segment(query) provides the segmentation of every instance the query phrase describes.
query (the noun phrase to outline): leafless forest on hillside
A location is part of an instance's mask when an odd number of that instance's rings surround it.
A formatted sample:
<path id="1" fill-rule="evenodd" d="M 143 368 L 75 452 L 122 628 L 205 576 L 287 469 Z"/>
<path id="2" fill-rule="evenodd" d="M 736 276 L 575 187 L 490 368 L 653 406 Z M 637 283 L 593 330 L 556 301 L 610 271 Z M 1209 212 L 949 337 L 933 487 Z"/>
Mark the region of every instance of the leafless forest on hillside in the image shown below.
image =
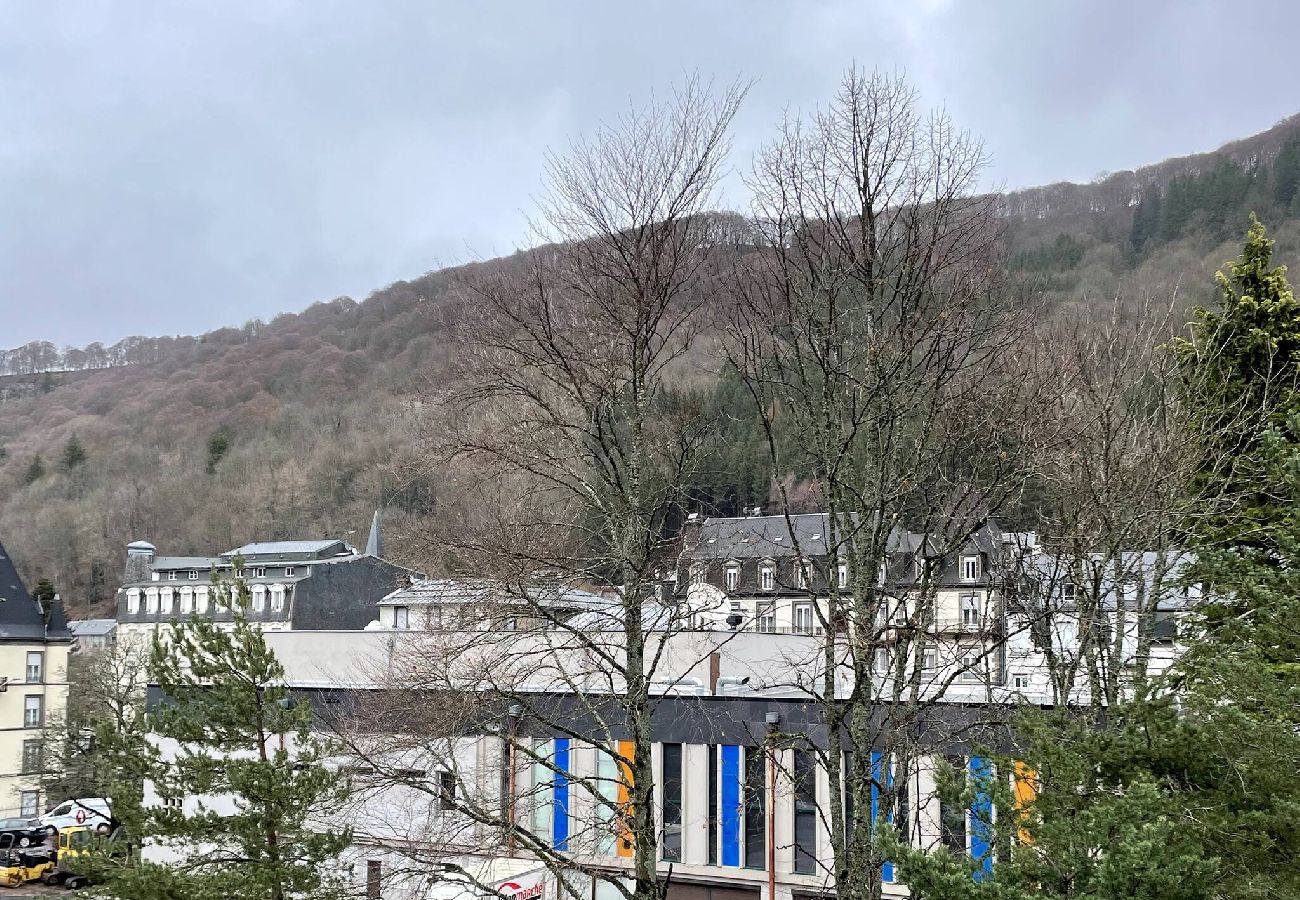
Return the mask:
<path id="1" fill-rule="evenodd" d="M 343 297 L 304 311 L 192 338 L 132 339 L 114 347 L 64 351 L 45 345 L 7 353 L 0 371 L 0 534 L 28 579 L 50 578 L 79 614 L 103 609 L 119 581 L 125 543 L 146 537 L 165 554 L 216 553 L 252 539 L 338 536 L 361 544 L 371 511 L 385 509 L 390 556 L 428 568 L 433 554 L 417 536 L 446 532 L 466 513 L 449 500 L 456 486 L 425 458 L 431 433 L 440 427 L 426 400 L 463 385 L 467 373 L 454 330 L 475 307 L 463 287 L 468 281 L 517 276 L 554 248 L 544 248 L 393 284 L 359 303 Z M 1170 161 L 1124 179 L 1064 190 L 1061 185 L 1013 195 L 1002 211 L 1003 257 L 1023 296 L 1054 311 L 1061 329 L 1109 317 L 1116 304 L 1133 310 L 1176 296 L 1180 310 L 1207 298 L 1214 270 L 1235 252 L 1247 207 L 1265 209 L 1280 259 L 1296 258 L 1300 243 L 1295 196 L 1285 197 L 1268 160 L 1284 155 L 1299 127 L 1293 118 L 1269 132 L 1225 149 L 1226 156 Z M 700 390 L 705 405 L 725 419 L 709 490 L 691 494 L 698 507 L 728 512 L 775 495 L 761 448 L 748 453 L 758 427 L 727 387 L 724 364 L 704 332 L 675 363 L 675 376 Z M 715 261 L 742 253 L 743 218 L 716 216 L 699 248 Z M 1196 186 L 1237 184 L 1219 170 L 1239 158 L 1255 160 L 1230 199 L 1212 207 Z M 694 269 L 684 291 L 711 310 L 719 293 L 711 266 Z M 1151 238 L 1137 235 L 1149 210 L 1137 201 L 1163 193 L 1166 210 Z M 1190 206 L 1170 225 L 1171 200 L 1177 196 Z M 575 353 L 600 336 L 569 335 Z"/>

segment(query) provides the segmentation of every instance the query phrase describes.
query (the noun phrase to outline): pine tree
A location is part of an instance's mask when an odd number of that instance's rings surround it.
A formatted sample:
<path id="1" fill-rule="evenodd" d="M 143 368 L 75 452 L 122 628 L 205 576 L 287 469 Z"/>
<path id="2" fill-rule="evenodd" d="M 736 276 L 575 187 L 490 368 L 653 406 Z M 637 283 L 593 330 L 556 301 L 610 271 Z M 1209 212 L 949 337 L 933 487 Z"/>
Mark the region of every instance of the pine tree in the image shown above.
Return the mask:
<path id="1" fill-rule="evenodd" d="M 1267 542 L 1275 532 L 1267 521 L 1282 509 L 1268 483 L 1261 447 L 1265 434 L 1275 432 L 1282 440 L 1295 441 L 1298 436 L 1287 423 L 1300 403 L 1300 306 L 1286 278 L 1286 267 L 1271 268 L 1272 241 L 1267 238 L 1263 225 L 1253 217 L 1242 255 L 1217 274 L 1220 299 L 1218 309 L 1195 308 L 1191 339 L 1174 343 L 1182 366 L 1193 434 L 1202 457 L 1191 488 L 1203 507 L 1196 528 L 1203 537 L 1215 533 L 1219 542 Z"/>
<path id="2" fill-rule="evenodd" d="M 65 444 L 60 460 L 60 466 L 63 471 L 70 472 L 85 463 L 87 459 L 87 451 L 74 433 Z"/>
<path id="3" fill-rule="evenodd" d="M 31 485 L 45 476 L 45 469 L 43 461 L 40 455 L 36 454 L 31 461 L 24 473 L 23 480 L 24 485 Z"/>
<path id="4" fill-rule="evenodd" d="M 149 714 L 147 726 L 160 747 L 142 773 L 160 797 L 201 798 L 198 810 L 162 806 L 140 809 L 139 829 L 146 842 L 164 842 L 182 853 L 181 864 L 165 867 L 144 864 L 117 872 L 111 886 L 116 895 L 144 899 L 169 897 L 277 900 L 342 897 L 347 884 L 338 859 L 351 840 L 348 832 L 315 827 L 342 801 L 346 784 L 323 764 L 333 748 L 311 732 L 312 712 L 308 703 L 295 704 L 283 684 L 284 672 L 259 630 L 246 619 L 247 587 L 237 583 L 233 627 L 199 619 L 172 626 L 168 635 L 155 637 L 151 655 L 152 676 L 167 699 Z M 216 583 L 213 591 L 230 593 L 231 587 Z"/>
<path id="5" fill-rule="evenodd" d="M 1110 707 L 1096 720 L 1065 712 L 1021 709 L 1006 743 L 1015 750 L 987 754 L 1002 775 L 1018 772 L 1036 784 L 1037 795 L 1026 808 L 1017 808 L 1007 778 L 991 778 L 983 790 L 998 813 L 982 826 L 1002 851 L 991 873 L 982 873 L 973 861 L 893 846 L 902 879 L 925 900 L 1040 898 L 1187 900 L 1300 896 L 1300 677 L 1300 413 L 1299 389 L 1300 313 L 1282 268 L 1270 268 L 1272 243 L 1256 220 L 1250 229 L 1242 256 L 1219 275 L 1220 305 L 1196 311 L 1190 340 L 1176 345 L 1184 370 L 1190 437 L 1205 452 L 1190 491 L 1209 511 L 1188 523 L 1189 548 L 1196 556 L 1188 582 L 1201 584 L 1209 597 L 1180 631 L 1189 649 L 1155 691 Z M 972 805 L 971 787 L 941 778 L 940 790 L 964 808 Z"/>

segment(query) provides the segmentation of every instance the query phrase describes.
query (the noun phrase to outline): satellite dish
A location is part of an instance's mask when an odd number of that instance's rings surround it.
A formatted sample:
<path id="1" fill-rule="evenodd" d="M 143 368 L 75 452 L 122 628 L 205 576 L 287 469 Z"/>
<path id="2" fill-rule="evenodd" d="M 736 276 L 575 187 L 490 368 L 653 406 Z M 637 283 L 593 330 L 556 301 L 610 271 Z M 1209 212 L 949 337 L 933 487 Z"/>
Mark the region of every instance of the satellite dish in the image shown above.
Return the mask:
<path id="1" fill-rule="evenodd" d="M 691 616 L 703 627 L 712 630 L 726 627 L 726 621 L 731 612 L 729 599 L 726 593 L 718 587 L 705 583 L 691 584 L 686 593 L 685 605 Z"/>

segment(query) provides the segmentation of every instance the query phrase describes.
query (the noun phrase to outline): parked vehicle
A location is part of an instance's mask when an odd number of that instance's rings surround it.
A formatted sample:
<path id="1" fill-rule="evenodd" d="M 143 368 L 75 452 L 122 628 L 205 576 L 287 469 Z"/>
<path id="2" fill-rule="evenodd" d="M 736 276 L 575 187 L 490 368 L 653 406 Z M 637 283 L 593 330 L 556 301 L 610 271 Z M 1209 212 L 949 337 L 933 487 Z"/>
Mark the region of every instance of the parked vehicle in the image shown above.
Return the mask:
<path id="1" fill-rule="evenodd" d="M 40 846 L 23 849 L 13 849 L 0 851 L 0 884 L 13 889 L 26 883 L 42 880 L 55 869 L 55 853 L 51 848 Z"/>
<path id="2" fill-rule="evenodd" d="M 5 818 L 0 820 L 0 848 L 6 844 L 3 840 L 5 835 L 11 836 L 13 845 L 20 848 L 24 848 L 32 845 L 41 844 L 48 832 L 48 826 L 43 826 L 37 819 L 17 818 Z"/>
<path id="3" fill-rule="evenodd" d="M 112 814 L 110 800 L 102 798 L 82 798 L 65 801 L 38 818 L 39 825 L 52 827 L 61 831 L 66 828 L 84 826 L 92 827 L 101 822 L 112 823 Z"/>
<path id="4" fill-rule="evenodd" d="M 119 827 L 110 834 L 108 825 L 101 823 L 95 827 L 73 826 L 59 832 L 55 867 L 43 875 L 41 880 L 48 885 L 63 885 L 71 891 L 89 885 L 103 874 L 104 867 L 126 866 L 132 863 L 132 849 L 124 828 Z"/>

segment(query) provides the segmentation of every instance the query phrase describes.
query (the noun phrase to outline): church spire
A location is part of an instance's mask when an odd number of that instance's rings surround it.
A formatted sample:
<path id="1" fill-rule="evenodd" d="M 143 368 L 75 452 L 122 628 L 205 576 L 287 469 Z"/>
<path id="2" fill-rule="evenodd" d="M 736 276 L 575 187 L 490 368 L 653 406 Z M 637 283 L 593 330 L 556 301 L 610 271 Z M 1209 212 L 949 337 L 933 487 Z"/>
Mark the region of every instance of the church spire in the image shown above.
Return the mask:
<path id="1" fill-rule="evenodd" d="M 370 531 L 366 547 L 366 555 L 377 557 L 383 557 L 383 545 L 380 530 L 380 510 L 375 510 Z"/>

